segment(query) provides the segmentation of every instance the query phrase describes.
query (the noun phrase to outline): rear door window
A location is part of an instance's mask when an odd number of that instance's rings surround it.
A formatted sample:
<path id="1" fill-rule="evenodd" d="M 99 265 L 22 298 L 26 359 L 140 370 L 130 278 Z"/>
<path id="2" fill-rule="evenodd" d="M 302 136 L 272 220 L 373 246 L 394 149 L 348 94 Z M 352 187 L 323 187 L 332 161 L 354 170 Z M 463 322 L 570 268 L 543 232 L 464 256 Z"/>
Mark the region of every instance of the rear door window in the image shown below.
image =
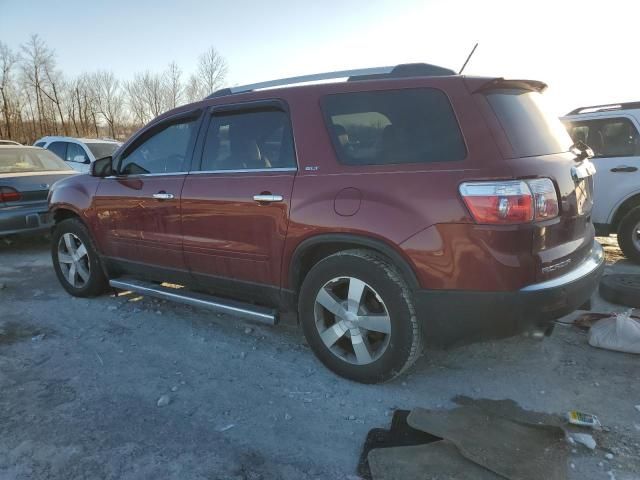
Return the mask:
<path id="1" fill-rule="evenodd" d="M 63 160 L 67 159 L 66 158 L 66 155 L 68 142 L 53 142 L 46 148 L 56 154 L 57 156 Z"/>
<path id="2" fill-rule="evenodd" d="M 459 125 L 447 96 L 440 90 L 428 88 L 334 94 L 326 96 L 322 101 L 326 124 L 340 162 L 347 165 L 376 165 L 462 161 L 466 156 L 466 148 Z"/>
<path id="3" fill-rule="evenodd" d="M 296 164 L 292 134 L 288 114 L 283 111 L 269 108 L 261 110 L 213 113 L 208 129 L 203 153 L 201 171 L 225 171 L 264 170 L 279 168 L 295 168 Z"/>
<path id="4" fill-rule="evenodd" d="M 83 148 L 79 145 L 74 143 L 69 142 L 67 147 L 66 158 L 66 162 L 72 162 L 84 164 L 89 163 L 89 159 L 86 153 Z"/>
<path id="5" fill-rule="evenodd" d="M 571 136 L 574 141 L 580 140 L 589 146 L 593 151 L 595 157 L 627 157 L 640 155 L 640 136 L 636 127 L 628 118 L 620 117 L 614 118 L 598 119 L 579 121 L 572 121 L 568 123 L 568 129 Z"/>
<path id="6" fill-rule="evenodd" d="M 520 157 L 538 156 L 564 152 L 569 150 L 573 142 L 558 117 L 550 113 L 541 93 L 520 89 L 494 89 L 485 95 L 499 121 L 516 155 Z"/>

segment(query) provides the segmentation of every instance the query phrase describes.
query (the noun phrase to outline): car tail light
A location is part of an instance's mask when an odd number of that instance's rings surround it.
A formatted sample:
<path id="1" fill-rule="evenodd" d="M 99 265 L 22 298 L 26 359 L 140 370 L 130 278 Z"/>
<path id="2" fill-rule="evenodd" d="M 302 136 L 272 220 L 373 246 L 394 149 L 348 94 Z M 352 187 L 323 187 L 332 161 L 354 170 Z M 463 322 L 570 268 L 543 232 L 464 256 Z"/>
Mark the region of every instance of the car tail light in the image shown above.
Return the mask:
<path id="1" fill-rule="evenodd" d="M 6 202 L 19 201 L 22 197 L 18 191 L 11 187 L 0 187 L 0 202 Z"/>
<path id="2" fill-rule="evenodd" d="M 503 181 L 466 182 L 460 185 L 460 192 L 475 221 L 481 224 L 513 224 L 526 223 L 536 220 L 545 220 L 557 216 L 559 209 L 557 196 L 552 180 L 546 179 Z"/>
<path id="3" fill-rule="evenodd" d="M 540 178 L 542 179 L 528 180 L 527 183 L 533 195 L 535 212 L 535 220 L 544 220 L 557 217 L 559 213 L 559 208 L 558 197 L 553 182 L 547 178 Z"/>

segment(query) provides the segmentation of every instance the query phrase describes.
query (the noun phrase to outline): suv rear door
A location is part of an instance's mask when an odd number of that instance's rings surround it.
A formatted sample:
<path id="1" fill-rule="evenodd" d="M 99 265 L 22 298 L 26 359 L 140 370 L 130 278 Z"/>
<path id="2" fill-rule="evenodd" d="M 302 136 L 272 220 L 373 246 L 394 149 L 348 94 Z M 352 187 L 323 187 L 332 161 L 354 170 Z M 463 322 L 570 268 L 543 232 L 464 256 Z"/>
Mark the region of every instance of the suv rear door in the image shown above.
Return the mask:
<path id="1" fill-rule="evenodd" d="M 568 130 L 574 141 L 581 140 L 594 150 L 593 162 L 596 166 L 597 172 L 594 179 L 596 199 L 593 215 L 594 222 L 600 224 L 610 224 L 616 208 L 627 198 L 640 190 L 640 135 L 638 131 L 638 124 L 634 118 L 621 113 L 609 118 L 572 119 L 567 122 Z"/>
<path id="2" fill-rule="evenodd" d="M 281 101 L 261 101 L 248 104 L 212 108 L 204 123 L 197 149 L 201 153 L 193 171 L 187 175 L 181 197 L 185 262 L 197 284 L 203 288 L 238 298 L 246 298 L 269 303 L 279 295 L 281 261 L 289 219 L 290 197 L 297 169 L 290 121 L 286 106 Z"/>
<path id="3" fill-rule="evenodd" d="M 191 158 L 202 112 L 198 110 L 174 116 L 152 125 L 135 138 L 113 161 L 117 174 L 101 180 L 94 199 L 97 221 L 97 238 L 105 255 L 118 265 L 120 269 L 130 273 L 141 273 L 148 277 L 162 277 L 166 271 L 174 272 L 170 275 L 178 281 L 187 278 L 182 251 L 182 237 L 180 211 L 180 195 Z"/>

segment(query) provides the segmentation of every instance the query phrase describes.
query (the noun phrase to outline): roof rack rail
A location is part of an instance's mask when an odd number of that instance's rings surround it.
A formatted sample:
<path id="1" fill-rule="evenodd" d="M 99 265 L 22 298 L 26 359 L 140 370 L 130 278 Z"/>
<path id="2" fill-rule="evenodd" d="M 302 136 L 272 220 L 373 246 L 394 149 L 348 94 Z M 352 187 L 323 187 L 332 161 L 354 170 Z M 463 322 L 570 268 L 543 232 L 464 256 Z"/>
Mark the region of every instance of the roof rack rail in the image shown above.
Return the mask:
<path id="1" fill-rule="evenodd" d="M 567 115 L 573 115 L 583 113 L 594 113 L 599 111 L 620 110 L 638 108 L 640 108 L 640 102 L 636 101 L 637 102 L 628 102 L 608 104 L 600 105 L 588 106 L 580 107 L 569 112 Z"/>
<path id="2" fill-rule="evenodd" d="M 347 81 L 355 81 L 390 78 L 398 78 L 416 76 L 445 76 L 456 75 L 456 72 L 450 69 L 434 65 L 423 63 L 415 63 L 411 64 L 402 64 L 394 66 L 379 67 L 329 72 L 285 78 L 246 85 L 226 88 L 216 91 L 205 98 L 208 99 L 257 90 L 282 86 L 326 80 L 347 78 Z"/>

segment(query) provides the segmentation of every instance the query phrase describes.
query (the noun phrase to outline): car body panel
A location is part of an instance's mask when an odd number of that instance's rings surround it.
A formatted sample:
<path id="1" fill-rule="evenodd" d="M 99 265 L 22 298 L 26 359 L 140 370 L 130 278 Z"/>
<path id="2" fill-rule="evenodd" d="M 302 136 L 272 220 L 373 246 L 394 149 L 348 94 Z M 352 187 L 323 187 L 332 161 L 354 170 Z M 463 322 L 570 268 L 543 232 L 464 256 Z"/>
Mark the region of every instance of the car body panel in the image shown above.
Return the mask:
<path id="1" fill-rule="evenodd" d="M 94 211 L 94 229 L 97 237 L 101 238 L 101 247 L 103 255 L 107 257 L 173 269 L 185 269 L 182 251 L 182 237 L 180 213 L 180 194 L 185 178 L 185 174 L 156 176 L 136 175 L 125 177 L 110 177 L 101 180 L 93 198 L 92 207 Z M 159 192 L 174 194 L 174 199 L 163 200 L 152 197 Z"/>

